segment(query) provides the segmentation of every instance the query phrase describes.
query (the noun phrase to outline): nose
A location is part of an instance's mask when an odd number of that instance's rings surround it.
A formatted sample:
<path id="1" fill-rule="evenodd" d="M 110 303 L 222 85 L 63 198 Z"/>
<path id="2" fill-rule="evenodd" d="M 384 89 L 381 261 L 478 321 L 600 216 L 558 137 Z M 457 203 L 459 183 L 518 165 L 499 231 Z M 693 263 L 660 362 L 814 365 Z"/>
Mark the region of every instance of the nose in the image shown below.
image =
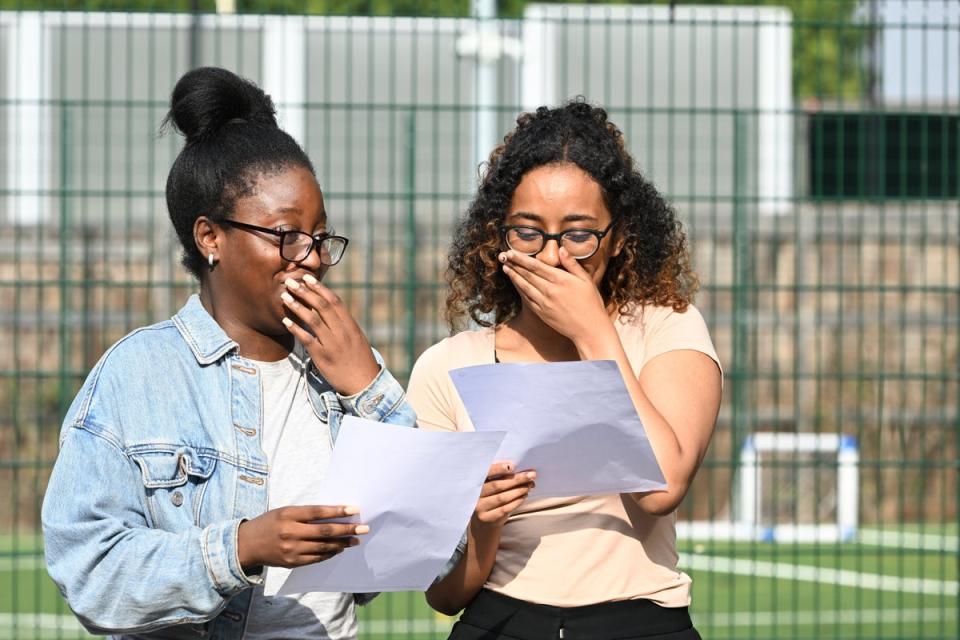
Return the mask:
<path id="1" fill-rule="evenodd" d="M 555 267 L 560 265 L 559 250 L 560 245 L 558 240 L 554 238 L 550 238 L 545 241 L 544 246 L 536 256 L 537 259 L 544 263 Z"/>

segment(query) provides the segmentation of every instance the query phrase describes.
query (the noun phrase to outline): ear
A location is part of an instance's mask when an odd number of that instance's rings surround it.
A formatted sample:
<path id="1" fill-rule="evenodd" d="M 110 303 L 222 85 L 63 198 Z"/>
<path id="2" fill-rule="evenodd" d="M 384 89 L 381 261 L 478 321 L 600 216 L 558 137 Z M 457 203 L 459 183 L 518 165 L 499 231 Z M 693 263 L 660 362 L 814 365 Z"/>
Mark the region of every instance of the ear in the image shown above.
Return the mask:
<path id="1" fill-rule="evenodd" d="M 623 236 L 618 234 L 614 242 L 611 257 L 615 257 L 619 256 L 625 245 L 626 240 Z"/>
<path id="2" fill-rule="evenodd" d="M 193 234 L 195 243 L 201 254 L 205 260 L 212 254 L 215 260 L 220 260 L 220 246 L 222 229 L 206 216 L 200 216 L 195 220 L 193 228 Z"/>

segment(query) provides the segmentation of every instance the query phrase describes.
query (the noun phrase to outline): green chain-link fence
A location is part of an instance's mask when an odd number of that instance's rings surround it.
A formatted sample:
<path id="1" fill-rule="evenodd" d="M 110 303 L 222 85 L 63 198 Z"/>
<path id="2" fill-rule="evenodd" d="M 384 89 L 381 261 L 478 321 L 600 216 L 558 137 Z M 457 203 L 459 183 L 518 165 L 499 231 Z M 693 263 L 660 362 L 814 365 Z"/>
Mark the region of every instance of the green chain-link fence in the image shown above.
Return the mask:
<path id="1" fill-rule="evenodd" d="M 303 142 L 317 167 L 332 221 L 352 241 L 348 257 L 328 275 L 395 372 L 404 380 L 419 352 L 447 334 L 439 316 L 444 294 L 441 272 L 452 228 L 476 185 L 477 165 L 523 109 L 580 95 L 607 108 L 624 131 L 639 165 L 670 198 L 685 221 L 703 286 L 699 301 L 726 369 L 724 402 L 711 451 L 678 517 L 680 566 L 694 577 L 694 620 L 706 638 L 957 638 L 960 417 L 960 10 L 954 1 L 809 0 L 759 7 L 666 5 L 618 6 L 529 5 L 505 1 L 492 19 L 493 3 L 252 2 L 229 6 L 174 4 L 3 2 L 0 25 L 0 487 L 0 638 L 84 637 L 44 571 L 38 508 L 56 451 L 60 418 L 89 369 L 106 347 L 133 328 L 169 316 L 195 286 L 179 268 L 177 246 L 166 217 L 162 186 L 180 139 L 156 136 L 173 83 L 186 70 L 201 63 L 225 66 L 263 85 L 279 104 L 282 124 Z M 361 614 L 364 638 L 442 638 L 451 621 L 430 612 L 419 593 L 383 596 Z"/>

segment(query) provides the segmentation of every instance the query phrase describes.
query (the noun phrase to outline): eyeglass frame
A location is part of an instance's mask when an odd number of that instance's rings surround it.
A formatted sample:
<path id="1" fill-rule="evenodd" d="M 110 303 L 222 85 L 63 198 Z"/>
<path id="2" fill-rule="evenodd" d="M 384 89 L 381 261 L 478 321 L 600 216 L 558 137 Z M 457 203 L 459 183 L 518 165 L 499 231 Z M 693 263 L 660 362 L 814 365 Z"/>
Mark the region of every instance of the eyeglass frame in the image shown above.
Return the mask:
<path id="1" fill-rule="evenodd" d="M 589 233 L 597 238 L 598 241 L 596 247 L 590 254 L 583 256 L 570 256 L 577 260 L 584 260 L 588 259 L 597 253 L 604 237 L 608 235 L 612 229 L 615 221 L 611 220 L 607 227 L 601 231 L 596 229 L 578 228 L 568 229 L 555 234 L 551 234 L 539 228 L 527 225 L 501 225 L 500 229 L 502 238 L 507 247 L 524 255 L 534 257 L 545 249 L 548 241 L 552 240 L 556 241 L 558 247 L 562 247 L 561 240 L 564 235 L 577 232 L 584 233 Z M 538 233 L 543 239 L 541 248 L 537 251 L 533 253 L 525 253 L 511 247 L 507 239 L 507 234 L 514 229 L 523 229 L 532 231 Z"/>
<path id="2" fill-rule="evenodd" d="M 334 266 L 341 261 L 350 240 L 344 236 L 326 233 L 311 234 L 295 229 L 284 229 L 263 227 L 231 219 L 226 219 L 221 222 L 237 228 L 253 231 L 257 231 L 273 235 L 280 238 L 279 250 L 281 259 L 298 264 L 308 259 L 312 252 L 316 250 L 322 264 L 326 266 Z M 283 255 L 284 237 L 289 234 L 301 234 L 311 238 L 312 243 L 309 249 L 302 258 L 295 260 L 289 259 Z M 321 243 L 330 238 L 343 240 L 343 250 L 337 260 L 330 264 L 325 263 L 320 248 Z"/>

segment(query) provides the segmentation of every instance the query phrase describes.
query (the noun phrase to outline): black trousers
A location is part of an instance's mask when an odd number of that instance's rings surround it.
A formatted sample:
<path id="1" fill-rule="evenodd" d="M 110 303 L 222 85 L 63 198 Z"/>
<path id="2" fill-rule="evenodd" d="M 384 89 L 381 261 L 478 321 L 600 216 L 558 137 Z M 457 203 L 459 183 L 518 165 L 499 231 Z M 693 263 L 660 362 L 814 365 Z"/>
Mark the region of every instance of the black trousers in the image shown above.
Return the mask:
<path id="1" fill-rule="evenodd" d="M 559 607 L 532 603 L 512 598 L 483 589 L 466 609 L 460 619 L 454 626 L 448 640 L 547 640 L 552 639 L 575 640 L 700 640 L 700 636 L 694 628 L 687 608 L 665 608 L 647 600 L 636 600 L 613 602 L 577 607 Z"/>

